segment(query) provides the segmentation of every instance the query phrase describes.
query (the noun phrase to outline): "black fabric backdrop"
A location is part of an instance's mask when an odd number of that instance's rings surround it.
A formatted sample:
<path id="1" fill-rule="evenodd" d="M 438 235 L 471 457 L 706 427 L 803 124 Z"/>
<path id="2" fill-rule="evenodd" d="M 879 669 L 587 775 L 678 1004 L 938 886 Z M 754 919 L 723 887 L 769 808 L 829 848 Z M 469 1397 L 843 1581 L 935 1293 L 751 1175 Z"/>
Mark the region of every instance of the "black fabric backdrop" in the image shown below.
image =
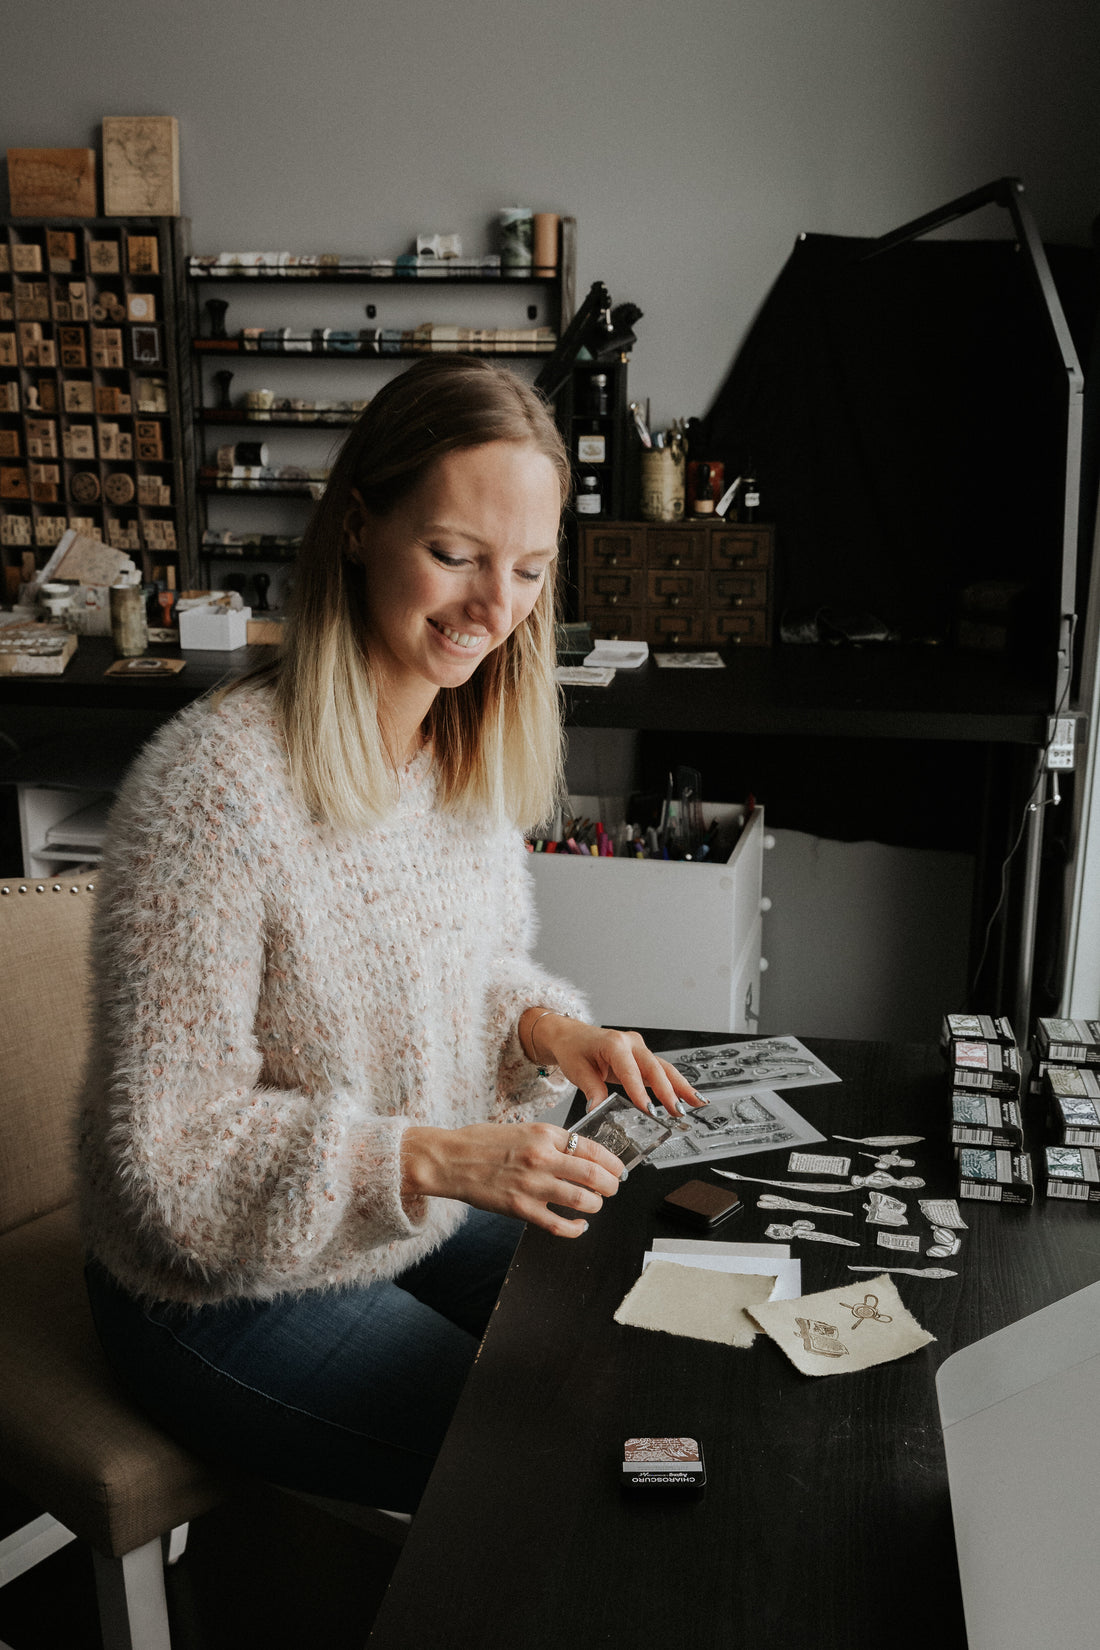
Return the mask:
<path id="1" fill-rule="evenodd" d="M 905 639 L 951 639 L 959 590 L 976 580 L 1016 580 L 1027 587 L 1025 652 L 1044 675 L 1051 671 L 1058 600 L 1065 445 L 1066 381 L 1025 259 L 1011 241 L 915 241 L 864 261 L 869 240 L 807 234 L 796 243 L 702 424 L 707 455 L 725 461 L 727 477 L 753 469 L 762 487 L 764 516 L 777 525 L 777 603 L 780 616 L 870 612 Z M 1047 253 L 1082 360 L 1088 358 L 1095 304 L 1092 253 L 1083 248 L 1051 248 Z"/>

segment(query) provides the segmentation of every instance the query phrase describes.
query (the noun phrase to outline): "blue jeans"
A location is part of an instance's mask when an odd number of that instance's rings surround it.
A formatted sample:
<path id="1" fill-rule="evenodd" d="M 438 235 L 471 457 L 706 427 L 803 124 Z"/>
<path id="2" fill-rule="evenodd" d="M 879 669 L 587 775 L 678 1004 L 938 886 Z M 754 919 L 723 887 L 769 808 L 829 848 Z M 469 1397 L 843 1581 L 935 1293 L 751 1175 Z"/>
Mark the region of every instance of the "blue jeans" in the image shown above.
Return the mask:
<path id="1" fill-rule="evenodd" d="M 134 1299 L 94 1260 L 86 1267 L 88 1290 L 98 1335 L 118 1380 L 159 1425 L 193 1453 L 287 1487 L 401 1511 L 413 1511 L 424 1489 L 522 1230 L 521 1222 L 472 1209 L 458 1231 L 436 1251 L 393 1280 L 360 1287 L 289 1294 L 268 1302 L 243 1300 L 197 1308 L 164 1302 L 146 1306 Z"/>

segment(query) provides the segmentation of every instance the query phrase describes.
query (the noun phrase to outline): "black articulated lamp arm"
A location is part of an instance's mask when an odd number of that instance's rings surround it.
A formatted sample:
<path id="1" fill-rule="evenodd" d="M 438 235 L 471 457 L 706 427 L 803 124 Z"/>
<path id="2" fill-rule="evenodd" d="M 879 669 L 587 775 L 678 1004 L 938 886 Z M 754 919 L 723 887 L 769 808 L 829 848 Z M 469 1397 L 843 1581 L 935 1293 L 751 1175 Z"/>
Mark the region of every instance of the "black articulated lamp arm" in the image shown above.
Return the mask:
<path id="1" fill-rule="evenodd" d="M 605 283 L 598 281 L 593 283 L 587 296 L 535 380 L 535 388 L 549 400 L 553 400 L 569 377 L 582 350 L 595 362 L 628 353 L 636 341 L 632 326 L 643 314 L 636 305 L 625 303 L 612 307 L 611 298 Z"/>

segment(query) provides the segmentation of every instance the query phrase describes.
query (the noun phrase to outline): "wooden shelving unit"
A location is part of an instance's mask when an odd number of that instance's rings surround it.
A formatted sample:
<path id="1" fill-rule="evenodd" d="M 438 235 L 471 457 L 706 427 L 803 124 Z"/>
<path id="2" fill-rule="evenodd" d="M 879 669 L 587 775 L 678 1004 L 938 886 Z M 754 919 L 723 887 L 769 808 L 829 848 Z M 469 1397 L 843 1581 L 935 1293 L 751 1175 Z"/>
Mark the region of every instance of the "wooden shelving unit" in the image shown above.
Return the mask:
<path id="1" fill-rule="evenodd" d="M 132 556 L 149 581 L 157 568 L 173 567 L 178 585 L 190 584 L 195 567 L 196 529 L 190 478 L 192 465 L 191 379 L 180 374 L 182 331 L 187 323 L 178 288 L 188 230 L 185 220 L 157 218 L 11 220 L 0 225 L 0 552 L 12 597 L 28 556 L 40 567 L 68 528 L 90 533 Z"/>
<path id="2" fill-rule="evenodd" d="M 191 257 L 188 268 L 193 403 L 197 453 L 197 496 L 203 582 L 211 582 L 211 563 L 221 574 L 241 563 L 292 563 L 308 511 L 305 506 L 322 492 L 334 445 L 387 374 L 434 350 L 478 354 L 509 365 L 545 359 L 572 316 L 575 299 L 575 219 L 563 218 L 557 269 L 550 276 L 486 269 L 413 268 L 346 259 L 239 267 L 203 257 Z M 432 337 L 429 321 L 407 322 L 412 300 L 425 311 L 448 307 L 453 325 L 454 304 L 440 306 L 440 294 L 458 291 L 479 306 L 489 294 L 502 330 L 546 330 L 540 344 L 500 346 Z M 264 444 L 268 461 L 235 478 L 217 463 L 217 449 L 239 443 Z M 267 407 L 248 404 L 270 383 Z M 481 320 L 469 324 L 490 331 Z"/>

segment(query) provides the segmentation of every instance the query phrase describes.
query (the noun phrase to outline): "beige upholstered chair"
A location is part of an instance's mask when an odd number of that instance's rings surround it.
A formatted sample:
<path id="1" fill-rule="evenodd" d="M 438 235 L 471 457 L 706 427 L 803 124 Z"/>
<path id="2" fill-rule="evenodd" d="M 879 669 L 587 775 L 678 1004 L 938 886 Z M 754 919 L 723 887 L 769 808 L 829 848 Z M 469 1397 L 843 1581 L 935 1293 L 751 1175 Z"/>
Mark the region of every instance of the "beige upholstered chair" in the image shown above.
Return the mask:
<path id="1" fill-rule="evenodd" d="M 108 1650 L 169 1650 L 163 1562 L 181 1549 L 188 1521 L 221 1500 L 234 1482 L 190 1456 L 135 1410 L 113 1382 L 96 1338 L 84 1289 L 73 1174 L 74 1105 L 88 1036 L 86 951 L 94 878 L 72 876 L 46 883 L 0 879 L 0 1477 L 45 1512 L 0 1544 L 0 1586 L 74 1538 L 88 1542 L 94 1557 L 103 1641 Z"/>

